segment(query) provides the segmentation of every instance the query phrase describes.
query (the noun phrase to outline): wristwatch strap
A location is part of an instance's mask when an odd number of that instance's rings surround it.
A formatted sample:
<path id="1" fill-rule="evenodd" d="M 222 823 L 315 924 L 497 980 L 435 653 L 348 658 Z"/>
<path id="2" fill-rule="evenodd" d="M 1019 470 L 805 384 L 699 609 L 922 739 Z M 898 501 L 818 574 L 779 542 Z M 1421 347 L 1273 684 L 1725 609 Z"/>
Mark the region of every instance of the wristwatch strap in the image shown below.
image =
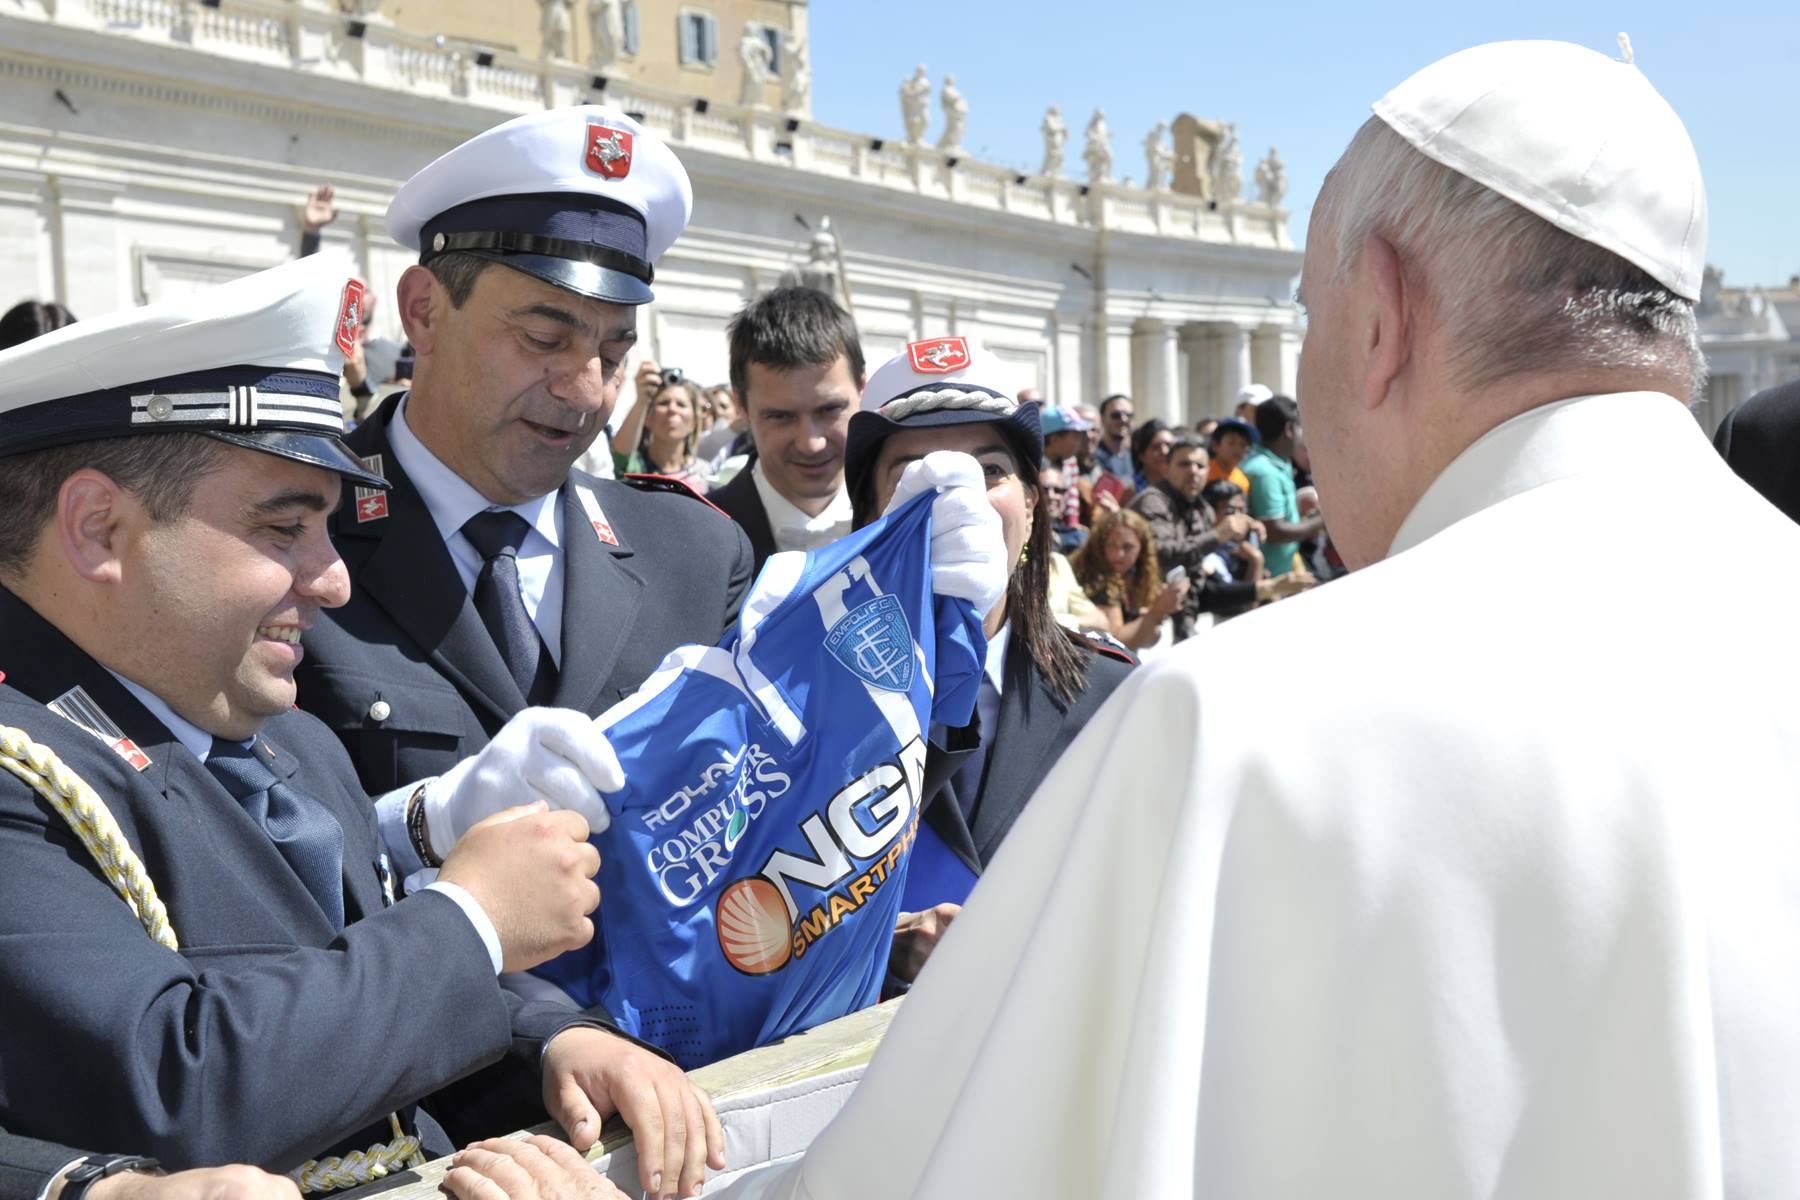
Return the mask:
<path id="1" fill-rule="evenodd" d="M 422 784 L 408 797 L 405 823 L 409 839 L 422 864 L 428 868 L 442 867 L 443 860 L 433 851 L 426 825 L 426 816 L 423 799 L 427 784 Z"/>
<path id="2" fill-rule="evenodd" d="M 96 1155 L 87 1156 L 65 1173 L 59 1200 L 81 1200 L 85 1192 L 95 1183 L 104 1178 L 126 1171 L 137 1171 L 149 1173 L 160 1173 L 160 1165 L 154 1158 L 131 1155 Z"/>

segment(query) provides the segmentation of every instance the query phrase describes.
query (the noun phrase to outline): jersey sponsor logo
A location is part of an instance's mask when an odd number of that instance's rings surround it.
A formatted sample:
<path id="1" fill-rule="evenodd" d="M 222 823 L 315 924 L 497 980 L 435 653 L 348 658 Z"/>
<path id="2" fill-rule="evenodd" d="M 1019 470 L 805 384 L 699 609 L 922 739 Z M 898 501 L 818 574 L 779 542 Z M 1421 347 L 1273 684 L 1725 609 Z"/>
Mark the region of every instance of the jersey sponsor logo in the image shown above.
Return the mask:
<path id="1" fill-rule="evenodd" d="M 825 645 L 834 658 L 866 683 L 884 690 L 904 693 L 910 689 L 914 672 L 913 639 L 899 597 L 889 594 L 879 596 L 853 609 L 835 623 L 826 634 Z"/>
<path id="2" fill-rule="evenodd" d="M 334 331 L 334 341 L 345 356 L 354 356 L 364 317 L 366 288 L 362 281 L 353 278 L 347 281 L 343 292 Z"/>
<path id="3" fill-rule="evenodd" d="M 962 337 L 943 337 L 909 343 L 907 349 L 911 366 L 917 374 L 950 374 L 965 368 L 971 363 L 967 340 Z"/>
<path id="4" fill-rule="evenodd" d="M 798 959 L 873 898 L 889 880 L 917 836 L 920 791 L 926 753 L 925 741 L 916 737 L 894 756 L 840 789 L 820 812 L 813 812 L 798 825 L 811 853 L 774 850 L 755 874 L 736 880 L 723 890 L 715 908 L 715 926 L 723 956 L 736 969 L 751 976 L 769 974 Z M 802 913 L 795 887 L 820 897 Z"/>
<path id="5" fill-rule="evenodd" d="M 634 146 L 634 135 L 630 132 L 598 123 L 588 123 L 583 164 L 590 170 L 603 178 L 617 180 L 626 178 L 631 168 Z"/>
<path id="6" fill-rule="evenodd" d="M 689 904 L 731 864 L 734 849 L 769 801 L 786 795 L 793 783 L 773 757 L 753 743 L 707 767 L 697 782 L 670 795 L 661 805 L 642 811 L 643 824 L 664 838 L 647 852 L 645 863 L 666 900 L 679 907 Z"/>

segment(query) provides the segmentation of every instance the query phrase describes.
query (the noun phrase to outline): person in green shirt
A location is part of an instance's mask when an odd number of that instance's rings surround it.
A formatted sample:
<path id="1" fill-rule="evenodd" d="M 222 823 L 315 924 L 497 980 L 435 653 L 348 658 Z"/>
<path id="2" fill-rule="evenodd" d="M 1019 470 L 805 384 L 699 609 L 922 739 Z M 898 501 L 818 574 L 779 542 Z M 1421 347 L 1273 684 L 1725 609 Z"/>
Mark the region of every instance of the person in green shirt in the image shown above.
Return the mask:
<path id="1" fill-rule="evenodd" d="M 1249 515 L 1262 522 L 1268 534 L 1263 547 L 1268 574 L 1278 577 L 1296 569 L 1306 572 L 1296 553 L 1299 543 L 1317 536 L 1324 527 L 1323 515 L 1316 511 L 1303 518 L 1300 513 L 1292 459 L 1301 434 L 1297 404 L 1292 398 L 1277 394 L 1257 405 L 1255 423 L 1261 440 L 1244 459 L 1239 467 L 1249 479 Z"/>

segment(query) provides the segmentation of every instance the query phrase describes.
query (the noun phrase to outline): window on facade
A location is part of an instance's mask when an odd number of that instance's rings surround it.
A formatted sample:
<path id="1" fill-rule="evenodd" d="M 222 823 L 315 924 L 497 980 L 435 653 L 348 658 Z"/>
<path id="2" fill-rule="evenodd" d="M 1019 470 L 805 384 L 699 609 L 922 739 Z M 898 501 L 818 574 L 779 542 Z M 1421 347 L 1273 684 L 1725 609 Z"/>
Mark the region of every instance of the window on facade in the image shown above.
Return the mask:
<path id="1" fill-rule="evenodd" d="M 623 0 L 621 11 L 623 38 L 622 53 L 634 56 L 639 53 L 641 39 L 639 7 L 636 0 Z"/>
<path id="2" fill-rule="evenodd" d="M 717 29 L 716 20 L 711 14 L 684 10 L 679 15 L 679 47 L 680 61 L 683 65 L 712 66 L 716 63 L 718 55 Z"/>
<path id="3" fill-rule="evenodd" d="M 769 69 L 774 76 L 779 77 L 783 74 L 782 49 L 782 31 L 778 28 L 766 25 L 752 25 L 756 32 L 769 46 L 770 52 Z"/>

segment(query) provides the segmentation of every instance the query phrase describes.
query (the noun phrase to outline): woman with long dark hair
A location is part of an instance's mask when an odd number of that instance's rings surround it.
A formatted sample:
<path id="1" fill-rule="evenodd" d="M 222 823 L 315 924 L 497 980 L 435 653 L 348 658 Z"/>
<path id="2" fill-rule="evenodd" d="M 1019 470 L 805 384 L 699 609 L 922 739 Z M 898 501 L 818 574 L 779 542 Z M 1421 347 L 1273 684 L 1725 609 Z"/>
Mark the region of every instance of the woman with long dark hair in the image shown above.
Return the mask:
<path id="1" fill-rule="evenodd" d="M 996 363 L 961 337 L 914 343 L 870 376 L 861 411 L 851 419 L 846 448 L 846 478 L 858 527 L 885 511 L 907 466 L 938 450 L 972 455 L 987 480 L 989 502 L 1000 515 L 1012 570 L 1004 596 L 983 621 L 990 647 L 975 720 L 961 729 L 934 729 L 925 765 L 922 821 L 907 880 L 905 908 L 890 964 L 898 981 L 910 980 L 1056 759 L 1128 671 L 1132 660 L 1067 630 L 1055 621 L 1047 601 L 1054 532 L 1046 494 L 1037 483 L 1044 453 L 1036 403 L 1018 404 Z"/>
<path id="2" fill-rule="evenodd" d="M 1137 492 L 1144 492 L 1167 477 L 1170 451 L 1176 436 L 1162 420 L 1151 418 L 1138 427 L 1132 437 L 1131 445 L 1136 471 L 1134 481 Z"/>

